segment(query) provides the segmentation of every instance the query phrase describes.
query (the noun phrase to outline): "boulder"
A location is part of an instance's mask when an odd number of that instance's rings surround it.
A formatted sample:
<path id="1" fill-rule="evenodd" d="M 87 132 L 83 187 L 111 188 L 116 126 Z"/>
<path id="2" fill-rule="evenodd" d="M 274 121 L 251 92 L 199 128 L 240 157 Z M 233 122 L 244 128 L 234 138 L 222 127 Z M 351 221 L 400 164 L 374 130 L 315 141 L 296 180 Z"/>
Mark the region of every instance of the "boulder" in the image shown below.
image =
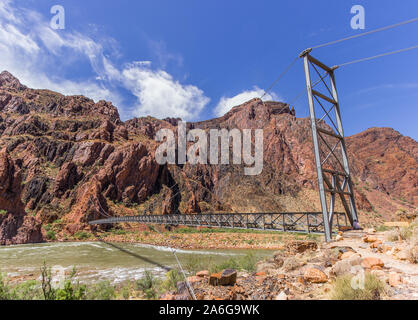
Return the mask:
<path id="1" fill-rule="evenodd" d="M 284 262 L 283 252 L 279 251 L 278 251 L 273 254 L 273 261 L 276 265 L 279 268 L 283 266 Z"/>
<path id="2" fill-rule="evenodd" d="M 221 272 L 217 273 L 211 275 L 209 279 L 209 284 L 215 286 L 233 286 L 236 282 L 237 277 L 237 273 L 236 270 L 230 269 L 226 269 Z"/>
<path id="3" fill-rule="evenodd" d="M 202 270 L 204 271 L 200 271 L 196 273 L 196 276 L 201 277 L 208 277 L 210 274 L 208 270 Z"/>
<path id="4" fill-rule="evenodd" d="M 402 279 L 400 275 L 397 273 L 393 272 L 389 274 L 388 281 L 389 285 L 393 287 L 397 287 L 398 285 L 402 283 Z"/>
<path id="5" fill-rule="evenodd" d="M 354 251 L 347 251 L 343 253 L 340 257 L 341 260 L 347 259 L 351 257 L 356 254 Z"/>
<path id="6" fill-rule="evenodd" d="M 342 235 L 337 235 L 335 240 L 337 241 L 341 241 L 344 240 L 344 239 Z"/>
<path id="7" fill-rule="evenodd" d="M 299 260 L 294 257 L 290 257 L 285 260 L 283 265 L 283 269 L 287 272 L 294 270 L 299 267 L 303 265 L 302 264 Z"/>
<path id="8" fill-rule="evenodd" d="M 408 249 L 403 249 L 397 253 L 396 254 L 396 258 L 400 260 L 404 261 L 408 260 L 409 256 L 409 252 Z"/>
<path id="9" fill-rule="evenodd" d="M 192 277 L 188 277 L 187 280 L 190 284 L 192 284 L 200 282 L 203 280 L 201 277 L 197 276 L 190 276 Z"/>
<path id="10" fill-rule="evenodd" d="M 265 261 L 261 261 L 256 264 L 256 272 L 269 272 L 277 269 L 278 268 L 276 264 L 271 262 Z"/>
<path id="11" fill-rule="evenodd" d="M 360 254 L 354 254 L 348 258 L 336 262 L 332 267 L 330 273 L 336 276 L 339 276 L 347 274 L 354 274 L 357 272 L 352 268 L 361 264 L 362 260 Z"/>
<path id="12" fill-rule="evenodd" d="M 320 270 L 315 268 L 307 268 L 304 274 L 304 278 L 307 282 L 314 283 L 324 283 L 328 281 L 328 278 L 326 274 Z"/>
<path id="13" fill-rule="evenodd" d="M 372 243 L 378 241 L 378 239 L 376 237 L 372 236 L 367 236 L 363 238 L 363 242 L 368 243 Z"/>
<path id="14" fill-rule="evenodd" d="M 296 240 L 290 242 L 286 244 L 285 248 L 288 252 L 289 253 L 304 253 L 304 252 L 309 250 L 314 251 L 318 249 L 318 244 L 314 241 L 300 240 Z"/>
<path id="15" fill-rule="evenodd" d="M 367 257 L 363 259 L 361 263 L 361 266 L 366 269 L 371 269 L 375 267 L 381 268 L 384 266 L 384 262 L 381 259 L 373 257 Z"/>

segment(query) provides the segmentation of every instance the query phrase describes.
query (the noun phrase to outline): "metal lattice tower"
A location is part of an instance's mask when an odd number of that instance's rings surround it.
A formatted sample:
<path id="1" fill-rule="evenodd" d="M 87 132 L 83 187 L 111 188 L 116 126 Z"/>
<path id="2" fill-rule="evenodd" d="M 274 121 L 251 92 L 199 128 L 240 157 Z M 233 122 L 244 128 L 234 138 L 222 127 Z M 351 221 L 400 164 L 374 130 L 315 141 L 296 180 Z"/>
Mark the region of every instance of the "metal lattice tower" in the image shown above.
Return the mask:
<path id="1" fill-rule="evenodd" d="M 320 196 L 326 241 L 328 242 L 332 240 L 332 231 L 333 219 L 335 211 L 336 195 L 340 198 L 343 207 L 352 227 L 356 229 L 360 228 L 356 208 L 353 186 L 350 171 L 341 117 L 338 97 L 336 87 L 334 72 L 337 67 L 330 68 L 310 55 L 311 49 L 307 49 L 299 55 L 303 58 L 311 123 L 312 135 Z M 310 66 L 314 70 L 319 77 L 318 81 L 312 84 Z M 325 94 L 313 89 L 318 85 L 328 92 Z M 329 86 L 324 79 L 329 78 Z M 318 69 L 326 72 L 321 74 Z M 317 117 L 322 114 L 321 118 Z M 328 124 L 323 120 L 327 120 Z"/>

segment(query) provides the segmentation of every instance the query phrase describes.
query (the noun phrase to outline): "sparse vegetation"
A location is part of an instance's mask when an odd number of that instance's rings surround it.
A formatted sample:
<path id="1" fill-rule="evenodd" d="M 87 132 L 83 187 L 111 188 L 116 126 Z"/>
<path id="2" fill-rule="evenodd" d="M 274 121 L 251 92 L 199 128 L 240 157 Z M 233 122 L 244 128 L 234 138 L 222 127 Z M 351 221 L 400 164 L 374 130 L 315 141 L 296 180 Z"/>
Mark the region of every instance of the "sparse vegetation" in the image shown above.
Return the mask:
<path id="1" fill-rule="evenodd" d="M 331 300 L 380 300 L 385 291 L 385 287 L 381 280 L 376 276 L 366 272 L 364 279 L 364 288 L 359 288 L 357 289 L 353 288 L 352 283 L 353 275 L 346 275 L 337 277 L 333 284 L 333 287 L 331 291 Z"/>
<path id="2" fill-rule="evenodd" d="M 79 231 L 74 234 L 74 238 L 78 240 L 84 240 L 90 238 L 91 235 L 87 232 L 83 231 Z"/>
<path id="3" fill-rule="evenodd" d="M 89 300 L 111 300 L 115 298 L 116 296 L 115 288 L 113 287 L 109 281 L 102 281 L 98 283 L 91 286 L 87 289 L 86 298 Z"/>
<path id="4" fill-rule="evenodd" d="M 409 240 L 416 241 L 415 237 L 416 238 L 418 234 L 418 219 L 414 219 L 416 220 L 407 227 L 405 227 L 393 229 L 386 234 L 386 239 L 389 241 L 394 241 Z"/>
<path id="5" fill-rule="evenodd" d="M 116 235 L 124 235 L 128 232 L 122 229 L 112 229 L 112 233 Z"/>
<path id="6" fill-rule="evenodd" d="M 55 231 L 51 230 L 49 230 L 48 232 L 47 230 L 46 237 L 47 239 L 52 241 L 56 240 L 56 235 Z"/>
<path id="7" fill-rule="evenodd" d="M 239 258 L 231 258 L 224 262 L 210 266 L 210 268 L 209 268 L 211 272 L 218 272 L 222 270 L 227 269 L 244 270 L 250 272 L 256 271 L 255 270 L 255 266 L 257 261 L 256 258 L 253 253 L 249 253 Z"/>
<path id="8" fill-rule="evenodd" d="M 136 282 L 136 286 L 138 290 L 142 291 L 147 299 L 155 299 L 157 296 L 157 288 L 159 284 L 159 282 L 153 275 L 150 271 L 145 271 L 144 275 L 141 279 Z"/>
<path id="9" fill-rule="evenodd" d="M 129 299 L 131 296 L 148 299 L 156 299 L 161 294 L 169 290 L 176 290 L 177 282 L 183 280 L 182 275 L 176 270 L 172 270 L 167 273 L 165 279 L 158 279 L 149 271 L 145 272 L 143 277 L 135 282 L 131 282 L 115 285 L 108 281 L 102 281 L 92 284 L 81 284 L 75 280 L 76 272 L 75 268 L 63 281 L 59 288 L 54 281 L 51 269 L 45 262 L 41 268 L 40 281 L 36 280 L 30 280 L 22 282 L 18 284 L 12 284 L 6 280 L 4 276 L 0 273 L 0 301 L 3 300 L 102 300 Z"/>
<path id="10" fill-rule="evenodd" d="M 162 283 L 162 288 L 164 288 L 166 290 L 175 290 L 178 282 L 184 280 L 183 276 L 182 276 L 178 270 L 174 269 L 172 270 L 171 270 L 166 274 L 166 278 Z"/>

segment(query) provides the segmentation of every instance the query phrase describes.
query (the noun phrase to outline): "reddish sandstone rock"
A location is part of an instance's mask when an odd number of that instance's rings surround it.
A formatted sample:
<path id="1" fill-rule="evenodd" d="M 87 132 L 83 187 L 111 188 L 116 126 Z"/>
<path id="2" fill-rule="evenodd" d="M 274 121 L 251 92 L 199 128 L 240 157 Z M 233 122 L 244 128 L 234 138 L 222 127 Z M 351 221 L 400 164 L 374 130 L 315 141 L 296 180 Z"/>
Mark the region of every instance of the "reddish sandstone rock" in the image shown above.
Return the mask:
<path id="1" fill-rule="evenodd" d="M 208 270 L 202 270 L 204 271 L 200 271 L 196 273 L 196 276 L 201 277 L 208 277 L 210 274 Z"/>
<path id="2" fill-rule="evenodd" d="M 362 260 L 361 266 L 366 269 L 371 269 L 374 267 L 382 268 L 384 266 L 384 262 L 381 259 L 372 257 L 367 257 Z"/>
<path id="3" fill-rule="evenodd" d="M 226 269 L 221 272 L 214 274 L 211 275 L 209 279 L 209 284 L 213 286 L 233 286 L 236 282 L 237 276 L 237 272 L 234 270 L 230 269 Z"/>
<path id="4" fill-rule="evenodd" d="M 389 285 L 393 287 L 397 287 L 398 285 L 402 283 L 402 279 L 400 275 L 396 273 L 393 272 L 389 274 L 388 281 Z"/>
<path id="5" fill-rule="evenodd" d="M 347 259 L 356 254 L 354 251 L 347 251 L 343 253 L 340 257 L 341 260 Z"/>
<path id="6" fill-rule="evenodd" d="M 316 242 L 312 241 L 302 240 L 296 240 L 290 242 L 286 244 L 286 250 L 290 253 L 302 253 L 309 250 L 313 251 L 317 250 L 318 246 Z"/>
<path id="7" fill-rule="evenodd" d="M 73 162 L 68 162 L 63 165 L 57 175 L 55 182 L 54 193 L 58 196 L 62 196 L 64 193 L 66 191 L 73 188 L 81 179 L 83 177 L 83 173 L 81 169 L 76 166 Z"/>
<path id="8" fill-rule="evenodd" d="M 363 242 L 368 243 L 373 243 L 379 240 L 376 237 L 372 236 L 367 236 L 363 238 Z"/>
<path id="9" fill-rule="evenodd" d="M 22 187 L 21 182 L 21 172 L 11 159 L 6 151 L 2 150 L 0 153 L 0 245 L 9 244 L 18 244 L 42 242 L 41 224 L 33 217 L 28 217 L 24 210 L 24 206 L 21 200 Z"/>
<path id="10" fill-rule="evenodd" d="M 200 282 L 203 280 L 201 277 L 197 276 L 190 276 L 192 277 L 188 277 L 187 280 L 190 284 L 192 284 Z"/>
<path id="11" fill-rule="evenodd" d="M 307 282 L 316 283 L 324 283 L 328 281 L 328 278 L 325 273 L 318 269 L 314 268 L 307 268 L 304 274 L 304 278 Z"/>

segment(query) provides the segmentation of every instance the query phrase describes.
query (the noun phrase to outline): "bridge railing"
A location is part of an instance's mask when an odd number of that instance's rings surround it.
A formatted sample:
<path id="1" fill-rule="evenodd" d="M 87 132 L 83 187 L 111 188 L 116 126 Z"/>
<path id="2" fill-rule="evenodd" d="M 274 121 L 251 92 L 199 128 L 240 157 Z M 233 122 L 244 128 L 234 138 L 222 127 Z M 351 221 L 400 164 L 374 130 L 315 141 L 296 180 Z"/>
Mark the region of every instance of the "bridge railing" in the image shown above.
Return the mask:
<path id="1" fill-rule="evenodd" d="M 161 224 L 168 225 L 202 227 L 208 227 L 261 230 L 265 230 L 289 232 L 323 233 L 324 229 L 323 216 L 321 212 L 288 212 L 286 213 L 222 213 L 188 214 L 152 215 L 143 215 L 119 217 L 115 217 L 99 220 L 89 222 L 89 224 L 94 225 L 125 223 Z M 342 227 L 347 227 L 348 222 L 345 213 L 335 213 L 333 221 L 334 231 Z"/>

